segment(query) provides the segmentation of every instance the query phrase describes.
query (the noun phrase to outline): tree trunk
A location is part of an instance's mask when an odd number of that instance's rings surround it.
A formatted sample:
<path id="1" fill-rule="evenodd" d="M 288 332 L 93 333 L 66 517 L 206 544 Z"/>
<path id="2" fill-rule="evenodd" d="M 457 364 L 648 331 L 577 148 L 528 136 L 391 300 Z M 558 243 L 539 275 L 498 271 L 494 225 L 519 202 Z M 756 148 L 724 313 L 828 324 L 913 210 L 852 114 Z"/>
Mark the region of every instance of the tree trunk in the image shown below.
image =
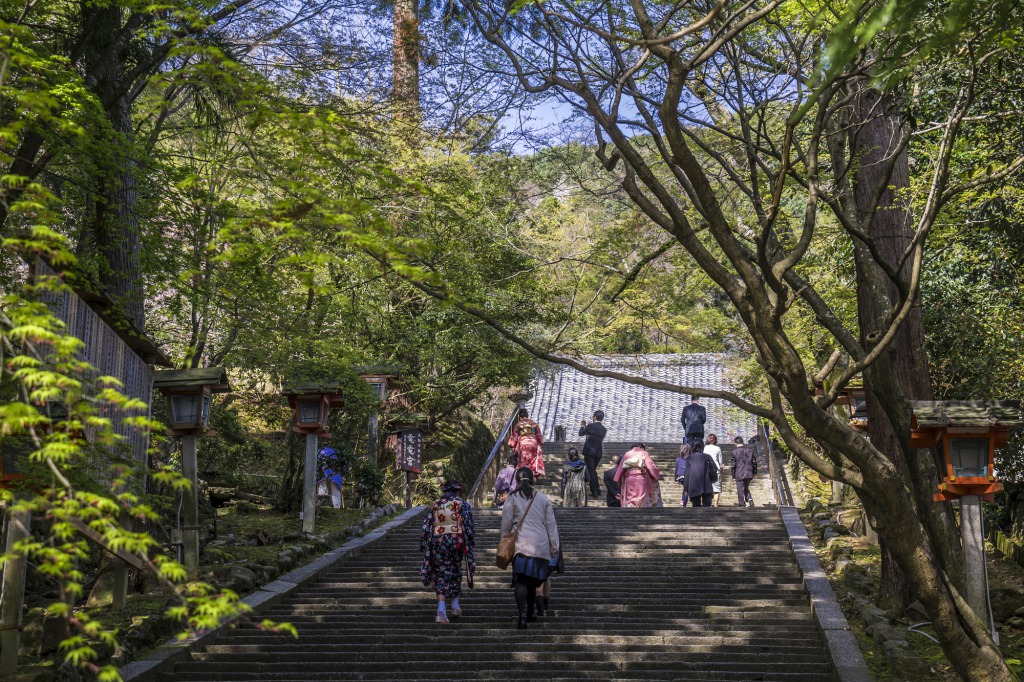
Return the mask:
<path id="1" fill-rule="evenodd" d="M 898 472 L 913 492 L 916 506 L 947 574 L 959 590 L 963 584 L 963 560 L 949 504 L 931 501 L 937 480 L 930 453 L 911 450 L 909 442 L 911 416 L 905 400 L 929 400 L 933 397 L 925 348 L 924 326 L 918 303 L 884 355 L 865 372 L 868 412 L 868 431 L 871 442 L 894 461 Z M 894 269 L 913 238 L 913 226 L 907 193 L 909 189 L 908 150 L 897 148 L 905 121 L 892 101 L 863 86 L 854 102 L 849 149 L 855 173 L 852 191 L 858 221 L 862 222 L 875 210 L 867 230 L 880 259 Z M 857 292 L 861 342 L 870 349 L 885 331 L 893 311 L 899 304 L 899 292 L 864 244 L 858 243 L 855 249 L 858 287 Z M 913 599 L 905 579 L 882 544 L 882 598 L 901 611 Z M 910 278 L 906 269 L 899 274 L 904 285 Z"/>
<path id="2" fill-rule="evenodd" d="M 417 0 L 395 0 L 393 22 L 393 101 L 397 114 L 403 118 L 419 119 L 420 114 L 419 66 L 420 48 L 420 38 Z"/>
<path id="3" fill-rule="evenodd" d="M 277 509 L 282 512 L 292 512 L 297 511 L 301 508 L 304 464 L 304 449 L 305 445 L 304 438 L 291 429 L 293 421 L 289 426 L 289 430 L 287 438 L 288 458 L 278 497 Z"/>
<path id="4" fill-rule="evenodd" d="M 106 147 L 105 152 L 96 155 L 97 181 L 93 220 L 83 233 L 79 251 L 93 262 L 101 289 L 140 331 L 144 329 L 145 317 L 144 313 L 140 238 L 137 211 L 137 163 L 134 158 L 134 137 L 130 102 L 125 94 L 106 111 L 112 136 L 98 141 L 100 148 Z M 96 14 L 94 30 L 89 33 L 83 56 L 86 71 L 95 82 L 94 91 L 100 101 L 107 101 L 112 94 L 122 91 L 127 70 L 122 57 L 108 58 L 104 56 L 107 47 L 122 28 L 122 10 L 118 5 L 106 6 L 90 6 L 84 11 Z M 97 131 L 101 136 L 107 131 Z"/>

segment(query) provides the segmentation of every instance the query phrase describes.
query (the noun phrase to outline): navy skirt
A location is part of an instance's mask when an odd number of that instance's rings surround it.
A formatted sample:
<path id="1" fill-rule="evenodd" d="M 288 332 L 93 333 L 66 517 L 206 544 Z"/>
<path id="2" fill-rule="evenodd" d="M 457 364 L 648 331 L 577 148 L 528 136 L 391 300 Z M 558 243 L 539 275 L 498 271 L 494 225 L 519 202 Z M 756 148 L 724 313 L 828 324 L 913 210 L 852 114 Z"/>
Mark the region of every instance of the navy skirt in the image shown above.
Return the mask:
<path id="1" fill-rule="evenodd" d="M 551 572 L 550 560 L 516 554 L 513 559 L 512 568 L 513 577 L 512 584 L 513 588 L 518 582 L 523 581 L 528 585 L 536 587 L 548 579 Z"/>

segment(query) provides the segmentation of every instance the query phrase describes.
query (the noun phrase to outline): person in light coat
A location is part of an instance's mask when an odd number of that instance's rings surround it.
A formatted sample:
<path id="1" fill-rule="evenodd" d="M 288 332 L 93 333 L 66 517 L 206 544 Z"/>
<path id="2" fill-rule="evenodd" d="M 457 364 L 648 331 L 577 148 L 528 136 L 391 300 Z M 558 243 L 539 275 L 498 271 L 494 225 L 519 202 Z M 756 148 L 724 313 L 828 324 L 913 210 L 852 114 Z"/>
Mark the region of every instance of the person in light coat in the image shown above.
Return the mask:
<path id="1" fill-rule="evenodd" d="M 722 450 L 717 444 L 717 436 L 714 434 L 708 434 L 705 439 L 703 450 L 708 455 L 714 460 L 717 470 L 721 472 L 723 465 L 722 454 Z M 712 506 L 715 507 L 719 506 L 719 501 L 722 489 L 722 481 L 720 475 L 713 484 L 713 493 Z"/>
<path id="2" fill-rule="evenodd" d="M 519 616 L 518 629 L 527 629 L 527 623 L 536 621 L 537 617 L 544 615 L 544 602 L 537 603 L 537 589 L 546 583 L 560 551 L 559 537 L 553 506 L 548 496 L 534 489 L 534 474 L 530 468 L 522 467 L 516 473 L 516 489 L 507 498 L 502 510 L 501 535 L 508 535 L 519 527 L 512 565 L 513 576 L 512 581 Z"/>

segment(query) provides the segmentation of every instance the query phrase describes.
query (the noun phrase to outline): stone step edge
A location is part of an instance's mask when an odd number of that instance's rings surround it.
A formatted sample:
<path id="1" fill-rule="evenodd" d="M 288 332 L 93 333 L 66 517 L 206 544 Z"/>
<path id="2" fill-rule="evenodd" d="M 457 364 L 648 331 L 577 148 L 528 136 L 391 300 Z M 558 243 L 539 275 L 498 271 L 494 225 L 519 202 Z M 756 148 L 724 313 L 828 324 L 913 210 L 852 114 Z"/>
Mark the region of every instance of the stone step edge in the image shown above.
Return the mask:
<path id="1" fill-rule="evenodd" d="M 359 553 L 366 547 L 382 539 L 420 515 L 426 510 L 426 506 L 415 506 L 363 536 L 352 540 L 338 548 L 320 555 L 301 567 L 295 569 L 260 587 L 240 601 L 252 608 L 247 617 L 256 616 L 263 610 L 276 604 L 321 576 L 335 570 L 336 564 Z M 223 632 L 234 624 L 234 619 L 220 624 L 217 628 L 183 639 L 171 638 L 160 645 L 147 656 L 129 663 L 119 669 L 122 682 L 156 682 L 162 678 L 162 673 L 172 673 L 176 664 L 187 660 L 190 653 L 214 642 Z"/>
<path id="2" fill-rule="evenodd" d="M 840 682 L 873 682 L 874 678 L 867 665 L 858 643 L 838 602 L 837 596 L 815 551 L 797 509 L 791 506 L 780 506 L 779 511 L 789 537 L 790 546 L 809 596 L 813 617 L 822 634 L 827 651 Z"/>

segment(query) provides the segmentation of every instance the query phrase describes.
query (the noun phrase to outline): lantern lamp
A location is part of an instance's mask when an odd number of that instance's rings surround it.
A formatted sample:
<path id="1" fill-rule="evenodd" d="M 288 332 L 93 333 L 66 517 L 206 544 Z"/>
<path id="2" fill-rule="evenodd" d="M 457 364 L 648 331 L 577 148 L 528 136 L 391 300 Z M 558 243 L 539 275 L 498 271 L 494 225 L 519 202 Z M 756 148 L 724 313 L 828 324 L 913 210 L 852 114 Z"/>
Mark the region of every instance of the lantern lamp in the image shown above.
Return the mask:
<path id="1" fill-rule="evenodd" d="M 393 401 L 390 393 L 397 391 L 399 395 L 403 394 L 400 367 L 393 365 L 376 364 L 355 366 L 352 368 L 359 374 L 360 378 L 368 383 L 378 399 L 379 405 L 386 414 L 389 410 L 385 408 Z M 410 406 L 400 399 L 401 406 L 406 408 Z M 398 405 L 389 405 L 393 408 Z"/>
<path id="2" fill-rule="evenodd" d="M 314 434 L 325 437 L 331 437 L 326 431 L 327 423 L 331 408 L 339 408 L 345 404 L 338 392 L 339 383 L 334 382 L 322 384 L 301 384 L 290 387 L 284 391 L 294 412 L 295 423 L 292 429 L 296 432 L 306 434 Z"/>
<path id="3" fill-rule="evenodd" d="M 329 414 L 329 408 L 327 396 L 323 394 L 312 394 L 308 395 L 296 396 L 294 403 L 296 427 L 303 430 L 321 430 L 326 424 Z"/>
<path id="4" fill-rule="evenodd" d="M 912 412 L 911 447 L 931 450 L 941 481 L 934 496 L 935 501 L 947 501 L 970 495 L 978 495 L 987 500 L 992 500 L 995 493 L 1002 489 L 995 472 L 994 461 L 995 450 L 1005 445 L 1009 437 L 1010 430 L 1023 424 L 1019 403 L 1014 401 L 910 401 Z"/>
<path id="5" fill-rule="evenodd" d="M 172 428 L 177 430 L 194 429 L 204 430 L 208 427 L 209 419 L 209 407 L 211 396 L 210 386 L 200 386 L 193 390 L 177 390 L 168 393 L 168 416 Z"/>
<path id="6" fill-rule="evenodd" d="M 865 388 L 862 383 L 851 383 L 839 393 L 835 402 L 838 405 L 848 405 L 850 412 L 850 426 L 854 429 L 860 431 L 867 431 L 868 416 L 866 394 Z"/>
<path id="7" fill-rule="evenodd" d="M 164 371 L 154 373 L 154 387 L 159 389 L 167 398 L 168 420 L 173 435 L 184 435 L 193 433 L 208 434 L 212 394 L 229 392 L 230 388 L 224 367 L 215 367 L 180 370 Z"/>

